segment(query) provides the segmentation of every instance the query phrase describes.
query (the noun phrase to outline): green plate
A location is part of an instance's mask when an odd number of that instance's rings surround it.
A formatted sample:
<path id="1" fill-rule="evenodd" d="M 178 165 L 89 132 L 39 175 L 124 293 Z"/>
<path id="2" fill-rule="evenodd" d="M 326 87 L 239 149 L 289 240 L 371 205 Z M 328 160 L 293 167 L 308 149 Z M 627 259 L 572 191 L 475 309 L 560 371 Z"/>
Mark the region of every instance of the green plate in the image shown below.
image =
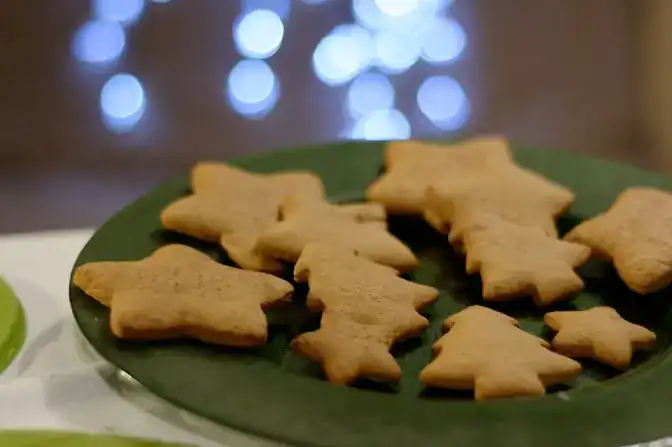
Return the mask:
<path id="1" fill-rule="evenodd" d="M 13 361 L 21 349 L 26 339 L 26 321 L 22 306 L 10 287 L 0 277 L 0 373 L 6 369 Z"/>
<path id="2" fill-rule="evenodd" d="M 101 435 L 83 434 L 49 431 L 4 431 L 0 433 L 0 445 L 3 447 L 189 447 L 184 444 L 164 443 L 156 441 L 146 440 L 108 435 Z"/>
<path id="3" fill-rule="evenodd" d="M 363 382 L 354 387 L 335 386 L 323 380 L 319 367 L 289 352 L 289 341 L 298 333 L 316 328 L 318 321 L 303 310 L 301 292 L 291 307 L 271 316 L 270 343 L 255 351 L 234 350 L 187 341 L 147 343 L 116 341 L 108 331 L 108 311 L 73 286 L 70 291 L 72 310 L 84 334 L 102 355 L 158 395 L 192 412 L 237 429 L 294 445 L 317 446 L 501 446 L 619 446 L 660 438 L 672 434 L 670 415 L 672 408 L 672 320 L 670 291 L 641 298 L 628 291 L 609 265 L 591 262 L 582 271 L 587 283 L 586 291 L 565 308 L 586 308 L 605 303 L 615 307 L 626 318 L 658 332 L 656 349 L 636 357 L 632 370 L 618 376 L 612 369 L 584 361 L 585 373 L 571 384 L 550 390 L 549 396 L 474 403 L 469 394 L 426 389 L 417 381 L 418 372 L 431 360 L 431 345 L 439 336 L 442 319 L 466 306 L 481 303 L 479 278 L 464 275 L 464 261 L 453 252 L 445 240 L 423 222 L 406 219 L 392 219 L 391 230 L 412 247 L 421 260 L 421 268 L 411 276 L 414 280 L 441 288 L 439 301 L 427 313 L 433 325 L 421 338 L 397 346 L 394 352 L 406 374 L 398 386 Z M 520 163 L 572 188 L 579 196 L 571 212 L 558 222 L 563 233 L 581 220 L 607 209 L 620 191 L 635 184 L 672 188 L 671 179 L 624 165 L 560 151 L 521 149 L 515 151 Z M 162 185 L 116 215 L 96 233 L 78 258 L 76 265 L 94 261 L 141 259 L 168 242 L 184 242 L 228 261 L 218 248 L 161 231 L 158 214 L 165 205 L 188 192 L 186 176 Z M 333 201 L 360 200 L 366 187 L 381 171 L 383 143 L 356 142 L 315 147 L 235 161 L 240 166 L 261 172 L 289 169 L 311 169 L 322 176 Z M 522 321 L 524 329 L 548 338 L 540 313 L 529 301 L 496 306 Z"/>

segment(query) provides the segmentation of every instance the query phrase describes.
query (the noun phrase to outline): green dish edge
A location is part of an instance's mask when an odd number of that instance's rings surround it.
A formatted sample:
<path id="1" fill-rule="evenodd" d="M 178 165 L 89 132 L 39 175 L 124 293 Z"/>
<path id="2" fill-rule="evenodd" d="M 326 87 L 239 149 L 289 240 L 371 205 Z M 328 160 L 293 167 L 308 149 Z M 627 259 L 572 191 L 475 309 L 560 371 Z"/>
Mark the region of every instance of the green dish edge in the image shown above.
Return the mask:
<path id="1" fill-rule="evenodd" d="M 144 439 L 111 435 L 102 435 L 40 430 L 8 430 L 6 431 L 0 431 L 0 445 L 4 447 L 196 447 L 193 445 L 161 442 Z"/>
<path id="2" fill-rule="evenodd" d="M 7 369 L 18 355 L 25 343 L 27 332 L 25 313 L 20 302 L 9 285 L 0 276 L 0 319 L 0 355 L 0 373 Z"/>

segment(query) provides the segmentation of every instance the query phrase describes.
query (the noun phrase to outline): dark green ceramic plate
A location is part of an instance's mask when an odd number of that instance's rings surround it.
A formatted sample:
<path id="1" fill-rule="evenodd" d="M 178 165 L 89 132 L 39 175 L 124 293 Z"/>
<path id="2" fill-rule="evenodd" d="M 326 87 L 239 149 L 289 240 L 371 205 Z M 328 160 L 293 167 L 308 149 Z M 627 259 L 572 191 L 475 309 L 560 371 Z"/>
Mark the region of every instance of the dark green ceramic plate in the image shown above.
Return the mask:
<path id="1" fill-rule="evenodd" d="M 6 431 L 0 433 L 0 445 L 3 447 L 189 447 L 183 444 L 165 443 L 154 441 L 108 435 L 97 435 L 42 431 Z"/>
<path id="2" fill-rule="evenodd" d="M 18 299 L 8 284 L 0 277 L 0 373 L 6 369 L 13 361 L 21 349 L 25 341 L 26 335 L 26 324 L 24 311 Z"/>
<path id="3" fill-rule="evenodd" d="M 320 368 L 289 352 L 289 342 L 297 333 L 315 328 L 318 321 L 304 312 L 299 293 L 292 307 L 271 316 L 272 326 L 269 344 L 253 352 L 214 347 L 192 342 L 134 343 L 116 341 L 108 332 L 108 311 L 72 286 L 70 292 L 73 312 L 84 334 L 102 355 L 158 395 L 186 409 L 236 429 L 295 445 L 316 446 L 512 446 L 620 446 L 672 435 L 672 357 L 669 349 L 672 342 L 672 298 L 669 291 L 642 298 L 630 293 L 609 266 L 592 262 L 583 269 L 587 290 L 565 308 L 586 308 L 605 303 L 617 308 L 624 317 L 658 332 L 658 344 L 653 351 L 637 357 L 630 372 L 619 375 L 604 366 L 584 361 L 585 373 L 571 384 L 554 389 L 544 398 L 523 398 L 475 404 L 468 393 L 454 393 L 425 389 L 417 380 L 418 373 L 431 359 L 431 343 L 439 337 L 442 319 L 466 306 L 481 303 L 479 278 L 465 276 L 463 263 L 446 242 L 422 222 L 395 218 L 391 223 L 392 231 L 409 244 L 423 261 L 420 269 L 412 275 L 414 280 L 441 288 L 441 297 L 428 314 L 433 326 L 421 338 L 397 346 L 395 353 L 406 375 L 398 386 L 364 382 L 353 388 L 332 385 L 322 380 Z M 522 149 L 515 151 L 519 162 L 573 189 L 578 197 L 574 208 L 558 222 L 563 233 L 581 220 L 606 209 L 622 189 L 636 184 L 672 188 L 672 180 L 628 166 L 558 151 Z M 188 191 L 186 176 L 162 185 L 115 216 L 97 232 L 78 258 L 77 265 L 92 261 L 141 259 L 165 243 L 178 241 L 192 245 L 229 262 L 216 248 L 160 231 L 159 212 L 165 205 Z M 333 201 L 362 199 L 364 188 L 381 172 L 383 143 L 345 143 L 274 154 L 236 161 L 240 166 L 262 172 L 290 169 L 309 169 L 321 174 Z M 529 301 L 496 307 L 522 320 L 524 329 L 547 338 L 540 313 Z"/>

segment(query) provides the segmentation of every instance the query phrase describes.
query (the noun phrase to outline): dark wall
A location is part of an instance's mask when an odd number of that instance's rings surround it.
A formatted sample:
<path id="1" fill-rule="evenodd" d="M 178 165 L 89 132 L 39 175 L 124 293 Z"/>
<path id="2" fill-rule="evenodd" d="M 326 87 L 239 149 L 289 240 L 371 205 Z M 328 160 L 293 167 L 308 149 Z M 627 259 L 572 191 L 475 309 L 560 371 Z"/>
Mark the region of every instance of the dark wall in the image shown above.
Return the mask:
<path id="1" fill-rule="evenodd" d="M 351 21 L 350 0 L 331 0 L 313 7 L 294 0 L 281 49 L 269 61 L 282 84 L 282 95 L 276 107 L 264 120 L 248 120 L 229 109 L 222 93 L 227 74 L 239 58 L 232 43 L 232 23 L 240 11 L 240 2 L 231 0 L 174 0 L 165 4 L 148 3 L 142 18 L 128 30 L 127 48 L 122 58 L 111 67 L 93 68 L 74 59 L 71 49 L 74 33 L 91 15 L 89 0 L 29 0 L 2 2 L 0 18 L 0 127 L 0 232 L 99 224 L 112 212 L 154 184 L 203 158 L 223 158 L 340 138 L 345 125 L 342 106 L 347 87 L 330 88 L 318 80 L 311 69 L 311 55 L 318 41 L 337 24 Z M 442 135 L 418 110 L 414 96 L 421 81 L 431 74 L 448 73 L 461 82 L 473 106 L 470 120 L 459 133 L 500 132 L 523 144 L 559 147 L 604 155 L 647 165 L 649 147 L 631 150 L 640 138 L 633 105 L 638 92 L 633 82 L 633 2 L 626 0 L 456 0 L 450 12 L 467 32 L 467 50 L 455 64 L 443 67 L 420 63 L 401 75 L 390 76 L 397 90 L 398 107 L 410 118 L 414 137 Z M 102 123 L 99 108 L 99 91 L 112 72 L 130 71 L 143 81 L 147 97 L 147 112 L 133 132 L 122 134 L 111 133 Z"/>

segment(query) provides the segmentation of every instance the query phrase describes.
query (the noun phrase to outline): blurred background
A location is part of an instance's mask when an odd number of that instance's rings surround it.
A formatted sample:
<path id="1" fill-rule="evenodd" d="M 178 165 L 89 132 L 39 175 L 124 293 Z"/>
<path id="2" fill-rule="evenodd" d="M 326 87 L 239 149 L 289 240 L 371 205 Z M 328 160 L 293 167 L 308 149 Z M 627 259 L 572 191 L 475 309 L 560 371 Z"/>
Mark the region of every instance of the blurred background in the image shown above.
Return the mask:
<path id="1" fill-rule="evenodd" d="M 330 140 L 455 137 L 485 132 L 503 133 L 519 144 L 559 148 L 617 159 L 655 170 L 672 172 L 672 128 L 664 122 L 672 113 L 672 2 L 663 0 L 83 0 L 7 0 L 0 3 L 0 233 L 98 225 L 117 210 L 159 182 L 182 171 L 199 159 L 221 159 Z"/>

